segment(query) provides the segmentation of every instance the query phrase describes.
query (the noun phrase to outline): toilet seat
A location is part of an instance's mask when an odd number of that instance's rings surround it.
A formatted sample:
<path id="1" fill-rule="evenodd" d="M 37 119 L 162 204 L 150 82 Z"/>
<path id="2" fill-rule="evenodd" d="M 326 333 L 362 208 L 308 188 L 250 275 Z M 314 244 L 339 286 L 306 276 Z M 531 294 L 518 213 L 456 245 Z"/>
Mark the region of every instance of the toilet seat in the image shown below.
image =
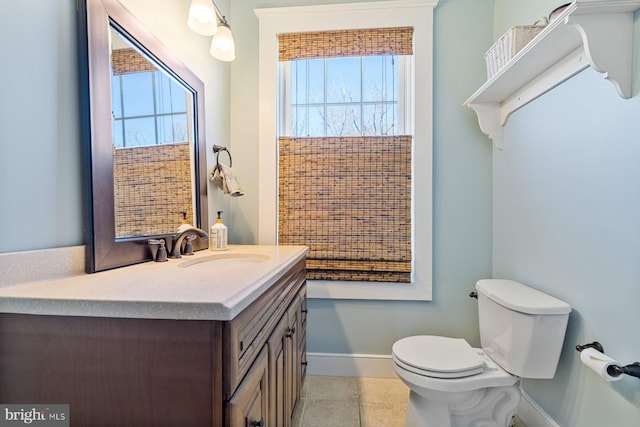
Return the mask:
<path id="1" fill-rule="evenodd" d="M 424 335 L 407 337 L 396 342 L 392 348 L 392 356 L 395 362 L 402 368 L 419 375 L 435 378 L 451 379 L 468 377 L 483 373 L 486 366 L 485 358 L 474 349 L 463 339 L 435 336 L 428 336 Z"/>
<path id="2" fill-rule="evenodd" d="M 454 344 L 466 349 L 461 350 L 461 354 L 468 354 L 468 349 L 482 359 L 483 366 L 469 369 L 469 365 L 465 368 L 448 372 L 435 371 L 418 367 L 420 363 L 411 359 L 407 361 L 408 357 L 404 350 L 405 346 L 415 349 L 423 354 L 427 352 L 434 353 L 441 353 L 441 351 L 432 351 L 438 348 L 440 344 L 452 339 L 445 337 L 432 337 L 418 336 L 403 338 L 394 345 L 392 351 L 392 367 L 398 376 L 411 390 L 418 389 L 455 393 L 481 389 L 481 388 L 510 386 L 515 384 L 519 381 L 518 377 L 509 373 L 503 369 L 480 348 L 470 348 L 469 344 L 462 340 L 465 345 L 459 344 Z M 429 351 L 427 343 L 435 343 Z M 404 344 L 395 345 L 401 342 Z M 443 376 L 450 373 L 450 376 Z"/>

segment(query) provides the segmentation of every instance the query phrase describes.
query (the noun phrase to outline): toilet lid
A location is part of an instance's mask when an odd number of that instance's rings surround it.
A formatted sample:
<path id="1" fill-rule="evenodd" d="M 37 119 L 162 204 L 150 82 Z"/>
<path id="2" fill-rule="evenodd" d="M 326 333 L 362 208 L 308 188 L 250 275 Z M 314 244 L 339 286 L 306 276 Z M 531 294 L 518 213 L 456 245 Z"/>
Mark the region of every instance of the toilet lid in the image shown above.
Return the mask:
<path id="1" fill-rule="evenodd" d="M 481 355 L 463 339 L 434 336 L 412 336 L 397 341 L 393 346 L 392 351 L 395 358 L 411 370 L 419 374 L 441 378 L 459 378 L 478 374 L 484 372 L 485 362 Z"/>

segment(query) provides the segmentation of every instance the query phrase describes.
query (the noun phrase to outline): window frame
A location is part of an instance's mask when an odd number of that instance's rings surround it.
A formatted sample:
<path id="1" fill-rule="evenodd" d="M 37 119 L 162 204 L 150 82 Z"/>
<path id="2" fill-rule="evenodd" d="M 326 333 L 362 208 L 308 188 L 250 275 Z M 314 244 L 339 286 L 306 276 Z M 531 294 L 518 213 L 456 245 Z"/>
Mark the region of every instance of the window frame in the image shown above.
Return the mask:
<path id="1" fill-rule="evenodd" d="M 432 161 L 433 35 L 433 10 L 437 4 L 437 0 L 400 0 L 392 1 L 260 9 L 255 10 L 259 23 L 259 193 L 258 197 L 259 215 L 258 243 L 263 244 L 277 244 L 277 147 L 278 127 L 282 124 L 277 114 L 278 96 L 282 94 L 283 87 L 278 78 L 277 68 L 278 34 L 287 32 L 320 31 L 410 26 L 414 27 L 414 62 L 411 72 L 414 77 L 414 92 L 405 98 L 405 111 L 411 111 L 405 118 L 410 123 L 406 133 L 413 135 L 413 192 L 412 209 L 414 280 L 411 284 L 365 282 L 309 281 L 308 294 L 309 298 L 430 301 L 432 297 Z"/>

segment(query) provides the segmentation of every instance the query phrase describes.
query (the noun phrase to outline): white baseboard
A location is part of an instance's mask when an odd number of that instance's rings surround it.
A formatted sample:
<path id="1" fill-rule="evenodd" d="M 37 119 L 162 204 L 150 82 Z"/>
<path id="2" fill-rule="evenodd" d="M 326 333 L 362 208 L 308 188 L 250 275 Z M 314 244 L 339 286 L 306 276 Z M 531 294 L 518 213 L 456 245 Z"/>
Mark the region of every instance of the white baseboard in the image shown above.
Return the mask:
<path id="1" fill-rule="evenodd" d="M 329 376 L 372 377 L 375 378 L 398 378 L 391 365 L 391 359 L 390 355 L 352 354 L 318 353 L 307 353 L 307 371 L 310 375 Z"/>
<path id="2" fill-rule="evenodd" d="M 521 399 L 516 412 L 518 416 L 527 427 L 560 427 L 560 425 L 553 420 L 521 387 Z"/>

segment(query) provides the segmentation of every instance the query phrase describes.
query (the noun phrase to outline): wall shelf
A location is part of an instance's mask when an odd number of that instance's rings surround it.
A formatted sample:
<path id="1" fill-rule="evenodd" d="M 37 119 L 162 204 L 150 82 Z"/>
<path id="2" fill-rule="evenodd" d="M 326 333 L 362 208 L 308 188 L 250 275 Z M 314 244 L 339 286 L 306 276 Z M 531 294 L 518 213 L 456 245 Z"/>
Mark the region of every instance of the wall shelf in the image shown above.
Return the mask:
<path id="1" fill-rule="evenodd" d="M 613 84 L 620 96 L 624 98 L 631 98 L 632 69 L 633 13 L 640 8 L 640 0 L 576 0 L 519 52 L 499 71 L 474 93 L 464 104 L 476 112 L 481 130 L 500 147 L 501 130 L 513 112 L 590 66 Z"/>

